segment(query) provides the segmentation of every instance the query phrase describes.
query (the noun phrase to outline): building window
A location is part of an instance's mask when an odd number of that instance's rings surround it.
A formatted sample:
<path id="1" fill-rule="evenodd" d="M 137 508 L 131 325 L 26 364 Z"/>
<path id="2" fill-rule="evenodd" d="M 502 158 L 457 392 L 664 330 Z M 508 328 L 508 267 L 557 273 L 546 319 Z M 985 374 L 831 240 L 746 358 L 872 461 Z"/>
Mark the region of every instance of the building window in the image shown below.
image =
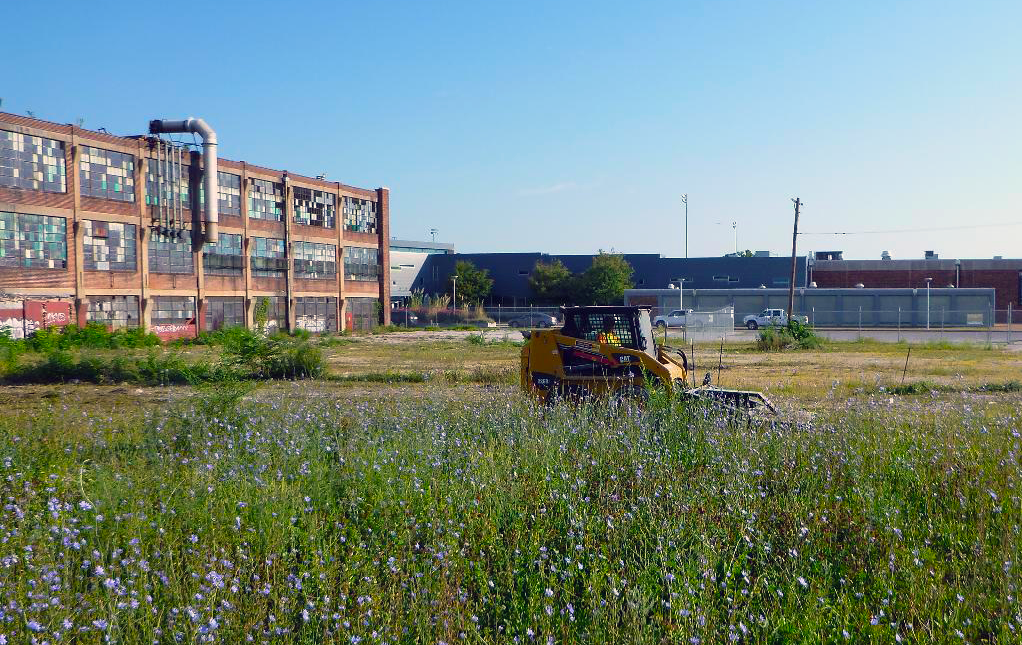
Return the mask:
<path id="1" fill-rule="evenodd" d="M 297 297 L 296 302 L 296 327 L 311 332 L 337 332 L 337 297 Z"/>
<path id="2" fill-rule="evenodd" d="M 336 277 L 336 246 L 331 244 L 295 241 L 292 245 L 292 252 L 296 276 L 304 278 L 321 279 L 332 279 Z"/>
<path id="3" fill-rule="evenodd" d="M 153 324 L 171 324 L 180 325 L 193 323 L 195 316 L 195 296 L 154 296 L 153 301 L 153 310 L 151 316 Z"/>
<path id="4" fill-rule="evenodd" d="M 296 223 L 327 228 L 334 228 L 336 214 L 335 202 L 336 196 L 332 193 L 301 187 L 293 188 L 294 196 L 294 219 Z"/>
<path id="5" fill-rule="evenodd" d="M 252 275 L 262 277 L 283 277 L 287 270 L 287 262 L 283 239 L 253 237 L 250 242 L 251 250 L 251 261 Z"/>
<path id="6" fill-rule="evenodd" d="M 725 282 L 729 281 L 729 276 L 725 275 L 714 275 L 712 278 L 713 281 L 718 282 Z"/>
<path id="7" fill-rule="evenodd" d="M 95 271 L 125 271 L 134 272 L 136 268 L 136 226 L 132 224 L 87 220 L 83 220 L 83 235 L 84 269 Z"/>
<path id="8" fill-rule="evenodd" d="M 257 296 L 253 298 L 256 317 L 261 306 L 266 306 L 266 330 L 283 329 L 287 327 L 286 297 L 280 296 Z M 259 322 L 257 318 L 256 325 Z"/>
<path id="9" fill-rule="evenodd" d="M 376 327 L 379 323 L 378 304 L 379 300 L 376 298 L 345 298 L 346 312 L 349 316 L 355 331 L 368 331 Z"/>
<path id="10" fill-rule="evenodd" d="M 239 234 L 219 233 L 217 244 L 205 243 L 203 253 L 203 271 L 205 275 L 216 276 L 240 276 L 243 272 L 243 263 L 242 236 Z"/>
<path id="11" fill-rule="evenodd" d="M 153 229 L 148 245 L 149 270 L 154 273 L 185 274 L 193 274 L 194 267 L 192 252 L 191 231 L 183 230 L 169 234 L 160 233 L 157 229 Z"/>
<path id="12" fill-rule="evenodd" d="M 366 199 L 361 199 L 345 196 L 343 200 L 343 206 L 344 226 L 345 230 L 365 233 L 376 234 L 378 230 L 377 206 L 376 202 Z"/>
<path id="13" fill-rule="evenodd" d="M 274 221 L 283 221 L 284 205 L 284 195 L 283 184 L 259 179 L 252 179 L 249 191 L 249 217 L 251 218 Z"/>
<path id="14" fill-rule="evenodd" d="M 82 145 L 79 172 L 81 195 L 125 202 L 134 202 L 134 159 L 132 155 Z"/>
<path id="15" fill-rule="evenodd" d="M 15 188 L 52 192 L 67 193 L 64 142 L 0 129 L 0 187 Z"/>
<path id="16" fill-rule="evenodd" d="M 66 220 L 60 217 L 56 217 L 6 212 L 0 212 L 0 266 L 7 267 L 42 268 L 67 268 L 67 249 Z"/>
<path id="17" fill-rule="evenodd" d="M 191 208 L 189 197 L 189 165 L 163 162 L 162 173 L 159 167 L 161 164 L 160 160 L 150 157 L 147 161 L 146 180 L 146 205 L 160 205 L 164 203 L 173 206 L 173 197 L 176 196 L 182 208 Z M 161 174 L 167 179 L 162 184 L 159 180 Z M 190 155 L 186 153 L 182 156 L 187 159 Z"/>
<path id="18" fill-rule="evenodd" d="M 112 329 L 129 328 L 138 327 L 140 318 L 139 311 L 139 302 L 137 296 L 88 296 L 87 301 L 87 321 L 103 324 Z"/>
<path id="19" fill-rule="evenodd" d="M 225 327 L 240 326 L 245 326 L 245 306 L 243 297 L 208 297 L 206 301 L 205 326 L 206 331 L 214 331 Z"/>
<path id="20" fill-rule="evenodd" d="M 346 280 L 361 281 L 374 281 L 378 279 L 379 271 L 379 254 L 377 248 L 351 247 L 344 247 L 344 268 Z"/>
<path id="21" fill-rule="evenodd" d="M 218 213 L 227 216 L 241 216 L 240 197 L 240 176 L 218 170 Z M 204 183 L 199 183 L 199 205 L 201 209 L 205 209 L 205 196 Z"/>

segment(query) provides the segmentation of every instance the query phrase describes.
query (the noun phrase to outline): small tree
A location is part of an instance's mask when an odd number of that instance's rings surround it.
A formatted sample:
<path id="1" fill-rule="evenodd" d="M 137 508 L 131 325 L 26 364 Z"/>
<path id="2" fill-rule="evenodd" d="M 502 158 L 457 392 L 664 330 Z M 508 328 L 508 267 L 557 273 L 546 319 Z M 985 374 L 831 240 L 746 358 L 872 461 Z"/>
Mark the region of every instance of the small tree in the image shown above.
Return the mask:
<path id="1" fill-rule="evenodd" d="M 612 252 L 606 253 L 601 250 L 599 254 L 593 258 L 592 266 L 584 272 L 581 279 L 583 296 L 586 304 L 590 303 L 600 305 L 620 304 L 623 300 L 624 290 L 633 287 L 631 279 L 633 270 L 623 256 Z"/>
<path id="2" fill-rule="evenodd" d="M 534 299 L 539 302 L 557 304 L 563 304 L 572 301 L 574 295 L 571 291 L 578 285 L 575 277 L 560 260 L 556 259 L 550 262 L 537 261 L 529 277 L 529 283 Z"/>
<path id="3" fill-rule="evenodd" d="M 483 302 L 490 292 L 493 285 L 493 279 L 488 276 L 488 270 L 479 268 L 469 261 L 457 261 L 453 275 L 448 280 L 448 292 L 454 294 L 454 277 L 457 276 L 456 295 L 460 302 L 476 304 Z M 459 306 L 456 301 L 453 306 Z"/>

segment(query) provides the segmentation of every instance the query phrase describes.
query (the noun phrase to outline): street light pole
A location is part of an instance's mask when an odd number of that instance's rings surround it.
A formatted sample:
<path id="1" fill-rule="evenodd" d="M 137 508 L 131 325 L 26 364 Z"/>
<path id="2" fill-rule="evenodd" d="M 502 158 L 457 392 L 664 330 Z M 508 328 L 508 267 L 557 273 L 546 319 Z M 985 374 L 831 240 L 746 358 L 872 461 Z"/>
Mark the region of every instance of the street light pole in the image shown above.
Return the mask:
<path id="1" fill-rule="evenodd" d="M 681 199 L 685 207 L 685 256 L 687 260 L 689 256 L 688 249 L 688 203 L 687 199 L 688 199 L 687 193 L 682 195 Z"/>
<path id="2" fill-rule="evenodd" d="M 737 222 L 733 220 L 732 225 L 734 231 L 735 249 L 735 253 L 737 256 L 738 252 L 738 248 L 737 227 Z"/>
<path id="3" fill-rule="evenodd" d="M 927 304 L 927 308 L 926 327 L 928 331 L 930 328 L 930 285 L 932 281 L 932 277 L 925 278 L 926 284 Z"/>

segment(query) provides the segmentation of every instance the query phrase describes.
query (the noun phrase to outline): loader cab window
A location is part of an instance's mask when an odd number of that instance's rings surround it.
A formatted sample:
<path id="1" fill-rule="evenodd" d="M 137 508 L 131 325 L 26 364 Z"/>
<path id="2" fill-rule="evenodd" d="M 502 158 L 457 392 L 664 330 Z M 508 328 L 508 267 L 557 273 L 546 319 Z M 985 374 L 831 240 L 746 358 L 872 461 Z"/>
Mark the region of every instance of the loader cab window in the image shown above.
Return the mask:
<path id="1" fill-rule="evenodd" d="M 601 334 L 616 341 L 620 346 L 633 349 L 638 349 L 632 318 L 620 313 L 574 313 L 567 316 L 563 334 L 594 342 L 600 342 Z"/>

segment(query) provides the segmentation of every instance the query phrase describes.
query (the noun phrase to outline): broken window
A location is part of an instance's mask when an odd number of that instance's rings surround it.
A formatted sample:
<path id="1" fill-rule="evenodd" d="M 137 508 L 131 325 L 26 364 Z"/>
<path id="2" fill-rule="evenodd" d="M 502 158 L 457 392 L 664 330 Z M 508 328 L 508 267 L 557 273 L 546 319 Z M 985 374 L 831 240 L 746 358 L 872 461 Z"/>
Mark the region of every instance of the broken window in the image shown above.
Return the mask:
<path id="1" fill-rule="evenodd" d="M 61 141 L 4 130 L 0 130 L 0 187 L 66 193 L 65 143 Z"/>
<path id="2" fill-rule="evenodd" d="M 336 277 L 336 246 L 331 244 L 295 241 L 292 245 L 292 250 L 294 261 L 295 273 L 297 277 L 316 279 L 332 279 Z"/>
<path id="3" fill-rule="evenodd" d="M 46 268 L 67 268 L 66 218 L 7 212 L 0 212 L 0 266 L 7 267 Z"/>
<path id="4" fill-rule="evenodd" d="M 333 228 L 335 224 L 335 195 L 332 193 L 296 186 L 293 190 L 294 202 L 294 219 L 296 223 L 327 228 Z"/>
<path id="5" fill-rule="evenodd" d="M 260 179 L 251 179 L 251 184 L 249 190 L 249 217 L 257 219 L 276 221 L 283 221 L 284 205 L 284 195 L 283 184 Z"/>
<path id="6" fill-rule="evenodd" d="M 252 275 L 263 277 L 283 277 L 287 270 L 287 262 L 283 239 L 252 237 L 250 242 Z"/>
<path id="7" fill-rule="evenodd" d="M 206 300 L 207 304 L 205 316 L 205 331 L 214 331 L 225 327 L 240 326 L 245 326 L 245 314 L 244 297 L 208 297 Z"/>
<path id="8" fill-rule="evenodd" d="M 191 231 L 187 230 L 182 230 L 169 234 L 165 234 L 153 229 L 148 245 L 148 252 L 149 270 L 154 273 L 185 274 L 193 274 L 194 266 L 192 251 Z"/>
<path id="9" fill-rule="evenodd" d="M 136 225 L 116 222 L 83 220 L 83 239 L 84 269 L 96 271 L 127 271 L 132 272 L 136 270 Z"/>
<path id="10" fill-rule="evenodd" d="M 152 324 L 189 324 L 195 321 L 195 296 L 153 296 Z"/>
<path id="11" fill-rule="evenodd" d="M 349 231 L 376 234 L 378 229 L 377 205 L 374 201 L 345 196 L 343 203 L 344 229 Z"/>
<path id="12" fill-rule="evenodd" d="M 134 189 L 134 159 L 133 155 L 83 145 L 79 165 L 80 190 L 82 196 L 87 196 L 126 202 L 134 202 L 135 198 Z"/>
<path id="13" fill-rule="evenodd" d="M 138 327 L 140 318 L 138 296 L 88 296 L 87 301 L 87 321 L 103 324 L 112 329 L 129 328 Z"/>
<path id="14" fill-rule="evenodd" d="M 374 281 L 378 279 L 379 271 L 379 254 L 377 248 L 353 247 L 344 247 L 344 268 L 346 280 L 363 281 Z"/>
<path id="15" fill-rule="evenodd" d="M 243 263 L 242 234 L 219 233 L 217 244 L 205 243 L 203 251 L 203 271 L 205 275 L 216 276 L 241 276 L 243 272 Z"/>

